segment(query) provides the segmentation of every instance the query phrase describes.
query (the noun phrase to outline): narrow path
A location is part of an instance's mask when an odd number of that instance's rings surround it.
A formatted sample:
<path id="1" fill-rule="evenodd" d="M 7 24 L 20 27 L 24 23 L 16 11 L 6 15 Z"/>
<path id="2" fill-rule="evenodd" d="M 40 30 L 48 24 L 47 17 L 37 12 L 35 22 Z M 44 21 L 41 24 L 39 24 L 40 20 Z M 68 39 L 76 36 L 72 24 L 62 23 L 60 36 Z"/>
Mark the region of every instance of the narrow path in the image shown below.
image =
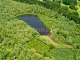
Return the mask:
<path id="1" fill-rule="evenodd" d="M 65 44 L 59 44 L 55 42 L 48 36 L 44 35 L 45 36 L 39 36 L 42 38 L 46 40 L 47 42 L 47 43 L 51 44 L 57 48 L 74 48 L 72 46 Z"/>

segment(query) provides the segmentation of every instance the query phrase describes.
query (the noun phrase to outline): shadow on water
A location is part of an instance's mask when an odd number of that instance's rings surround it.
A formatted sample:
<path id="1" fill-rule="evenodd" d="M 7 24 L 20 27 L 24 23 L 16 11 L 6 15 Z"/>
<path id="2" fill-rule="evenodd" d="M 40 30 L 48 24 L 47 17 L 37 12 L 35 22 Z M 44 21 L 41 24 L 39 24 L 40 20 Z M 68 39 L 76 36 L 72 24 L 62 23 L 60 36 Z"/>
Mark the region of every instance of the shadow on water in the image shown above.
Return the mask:
<path id="1" fill-rule="evenodd" d="M 43 23 L 37 15 L 27 14 L 26 15 L 22 15 L 17 17 L 19 19 L 24 21 L 33 28 L 37 30 L 40 34 L 41 35 L 48 35 L 50 33 L 49 30 Z"/>

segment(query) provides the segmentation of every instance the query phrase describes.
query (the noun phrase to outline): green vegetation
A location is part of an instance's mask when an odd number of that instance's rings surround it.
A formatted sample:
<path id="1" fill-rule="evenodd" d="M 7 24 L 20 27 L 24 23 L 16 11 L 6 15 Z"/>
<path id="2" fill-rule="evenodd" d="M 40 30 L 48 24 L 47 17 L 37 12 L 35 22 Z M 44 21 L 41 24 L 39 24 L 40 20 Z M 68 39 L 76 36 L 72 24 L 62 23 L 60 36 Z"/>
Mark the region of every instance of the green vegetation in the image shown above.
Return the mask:
<path id="1" fill-rule="evenodd" d="M 54 1 L 48 0 L 44 1 L 30 0 L 12 0 L 0 0 L 0 60 L 75 60 L 80 59 L 80 19 L 77 10 L 75 10 L 76 6 L 74 7 L 71 3 L 69 9 L 69 5 L 62 6 L 62 0 L 52 0 Z M 24 14 L 31 14 L 38 15 L 43 23 L 48 27 L 51 33 L 50 38 L 46 37 L 45 38 L 40 36 L 40 35 L 35 29 L 31 28 L 28 24 L 21 20 L 16 19 L 16 17 Z M 80 9 L 80 8 L 76 7 L 79 9 Z"/>
<path id="2" fill-rule="evenodd" d="M 77 29 L 77 25 L 75 25 L 75 22 L 71 21 L 72 22 L 68 22 L 64 19 L 63 21 L 58 21 L 57 23 L 57 21 L 53 24 L 52 31 L 51 31 L 53 39 L 60 43 L 64 43 L 75 46 L 77 48 L 78 48 L 77 44 L 80 46 L 79 42 L 80 44 L 79 39 L 80 41 L 79 29 Z M 64 20 L 65 20 L 65 21 L 64 22 Z M 69 28 L 68 29 L 68 27 L 69 27 Z"/>
<path id="3" fill-rule="evenodd" d="M 63 16 L 65 16 L 71 20 L 74 20 L 76 23 L 80 23 L 80 18 L 78 12 L 77 12 L 77 8 L 74 5 L 77 5 L 77 0 L 63 0 L 63 1 L 62 0 L 44 0 L 44 1 L 39 1 L 37 0 L 35 1 L 33 0 L 33 1 L 30 0 L 28 1 L 28 0 L 23 0 L 23 1 L 22 0 L 17 0 L 17 1 L 20 1 L 25 3 L 29 3 L 29 4 L 36 4 L 36 5 L 40 5 L 49 9 L 54 10 L 60 13 L 60 14 L 62 14 Z M 60 4 L 63 4 L 64 2 L 67 2 L 68 5 L 65 6 L 62 6 Z M 74 15 L 75 11 L 78 15 Z M 68 5 L 70 5 L 70 8 L 68 8 Z M 74 10 L 73 12 L 72 11 L 70 11 L 70 9 L 72 10 Z M 63 3 L 62 2 L 63 2 Z M 78 4 L 79 4 L 79 3 Z M 77 20 L 76 20 L 77 19 Z"/>
<path id="4" fill-rule="evenodd" d="M 74 10 L 78 10 L 77 9 L 74 4 L 70 4 L 70 6 L 69 7 Z"/>
<path id="5" fill-rule="evenodd" d="M 77 0 L 63 0 L 63 3 L 69 5 L 73 3 L 73 4 L 77 4 Z"/>

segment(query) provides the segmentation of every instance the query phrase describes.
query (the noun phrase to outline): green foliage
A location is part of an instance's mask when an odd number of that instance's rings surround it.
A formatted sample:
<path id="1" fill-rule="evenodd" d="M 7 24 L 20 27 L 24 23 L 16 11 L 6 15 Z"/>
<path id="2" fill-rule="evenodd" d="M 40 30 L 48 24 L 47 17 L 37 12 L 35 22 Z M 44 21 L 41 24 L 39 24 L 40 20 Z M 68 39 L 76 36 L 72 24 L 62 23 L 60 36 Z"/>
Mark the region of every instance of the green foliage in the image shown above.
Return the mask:
<path id="1" fill-rule="evenodd" d="M 20 20 L 15 19 L 16 17 L 17 16 L 25 14 L 34 14 L 39 16 L 41 20 L 51 31 L 51 32 L 52 36 L 52 38 L 56 40 L 56 41 L 60 43 L 65 43 L 70 44 L 75 47 L 73 48 L 78 48 L 79 49 L 80 43 L 79 40 L 80 42 L 80 25 L 76 26 L 78 25 L 73 21 L 71 21 L 65 17 L 61 15 L 56 12 L 46 8 L 41 5 L 36 5 L 32 4 L 33 2 L 30 4 L 17 2 L 12 0 L 0 0 L 0 60 L 60 60 L 58 59 L 63 60 L 68 60 L 72 59 L 71 60 L 75 59 L 75 58 L 74 54 L 79 57 L 79 53 L 78 55 L 79 50 L 77 51 L 77 49 L 75 51 L 70 49 L 56 49 L 58 48 L 52 49 L 54 48 L 53 46 L 48 44 L 40 38 L 38 37 L 40 36 L 38 32 L 33 29 L 24 22 Z M 73 13 L 76 15 L 77 17 L 77 13 Z M 53 29 L 51 30 L 51 29 L 52 26 Z M 66 8 L 63 9 L 66 10 Z M 31 0 L 27 0 L 29 1 Z M 34 2 L 36 2 L 35 0 Z M 40 4 L 42 4 L 41 2 Z M 43 5 L 45 5 L 44 3 Z M 54 5 L 56 5 L 55 3 Z M 67 55 L 67 59 L 66 57 Z"/>
<path id="2" fill-rule="evenodd" d="M 62 22 L 61 21 L 55 22 L 55 24 L 54 24 L 51 32 L 52 33 L 52 36 L 54 40 L 56 40 L 58 43 L 66 43 L 66 44 L 73 45 L 74 47 L 77 47 L 80 46 L 80 44 L 78 43 L 80 41 L 79 37 L 80 38 L 80 35 L 78 35 L 78 32 L 79 30 L 77 29 L 77 25 L 75 25 L 75 23 L 72 21 L 71 22 L 63 21 Z M 78 46 L 76 44 L 78 44 Z M 74 45 L 75 45 L 75 46 Z"/>
<path id="3" fill-rule="evenodd" d="M 69 13 L 68 7 L 66 6 L 62 6 L 64 7 L 59 8 L 58 12 L 62 14 L 63 16 L 67 16 Z"/>
<path id="4" fill-rule="evenodd" d="M 77 0 L 63 0 L 63 3 L 67 5 L 73 4 L 72 3 L 76 5 L 77 4 Z"/>
<path id="5" fill-rule="evenodd" d="M 72 57 L 74 57 L 72 49 L 64 49 L 60 48 L 62 49 L 52 49 L 49 54 L 49 56 L 53 57 L 51 56 L 53 56 L 54 60 L 74 60 L 74 58 Z"/>
<path id="6" fill-rule="evenodd" d="M 34 0 L 33 1 L 29 0 L 22 0 L 24 1 L 21 0 L 21 2 L 23 2 L 31 4 L 40 5 L 52 10 L 56 11 L 60 13 L 62 13 L 62 15 L 70 19 L 70 20 L 74 20 L 76 23 L 80 23 L 80 19 L 79 15 L 77 16 L 72 14 L 74 13 L 68 10 L 70 9 L 65 10 L 67 9 L 64 8 L 69 8 L 65 6 L 61 6 L 62 2 L 62 0 L 43 0 L 46 2 L 37 1 L 39 0 L 34 1 Z M 71 9 L 75 10 L 76 13 L 77 11 L 76 12 L 77 8 L 75 6 L 75 2 L 77 5 L 77 0 L 63 0 L 63 2 L 67 3 L 71 3 L 69 4 Z M 18 1 L 20 0 L 15 0 Z M 73 2 L 73 3 L 72 4 L 72 2 Z M 68 17 L 68 15 L 69 15 L 69 16 Z"/>
<path id="7" fill-rule="evenodd" d="M 13 0 L 16 1 L 27 3 L 34 4 L 32 3 L 37 3 L 39 1 L 37 0 Z"/>
<path id="8" fill-rule="evenodd" d="M 63 1 L 61 0 L 53 0 L 60 3 Z"/>
<path id="9" fill-rule="evenodd" d="M 76 49 L 75 52 L 76 50 L 75 55 L 76 53 L 75 57 L 76 55 L 76 60 L 80 59 L 80 49 Z"/>
<path id="10" fill-rule="evenodd" d="M 56 9 L 60 8 L 60 3 L 56 2 L 52 2 L 49 4 L 51 4 L 50 8 L 52 9 Z"/>
<path id="11" fill-rule="evenodd" d="M 69 7 L 74 10 L 78 10 L 77 9 L 74 4 L 70 4 L 70 6 Z"/>
<path id="12" fill-rule="evenodd" d="M 44 0 L 42 1 L 49 2 L 49 0 L 48 0 Z"/>
<path id="13" fill-rule="evenodd" d="M 73 20 L 77 23 L 79 24 L 80 22 L 80 20 L 78 12 L 73 11 L 75 12 L 70 12 L 67 6 L 64 6 L 58 9 L 58 11 L 59 13 L 68 18 L 71 20 Z"/>
<path id="14" fill-rule="evenodd" d="M 42 42 L 40 41 L 42 40 L 38 40 L 38 38 L 39 34 L 36 32 L 38 31 L 36 31 L 30 27 L 22 21 L 16 21 L 14 22 L 7 22 L 3 23 L 5 24 L 1 23 L 0 30 L 1 30 L 0 35 L 0 39 L 1 37 L 0 42 L 0 50 L 1 48 L 0 53 L 1 54 L 0 57 L 1 60 L 7 59 L 12 60 L 10 59 L 14 60 L 15 59 L 24 60 L 22 59 L 27 60 L 25 59 L 29 60 L 29 58 L 30 57 L 31 60 L 34 59 L 35 60 L 36 59 L 37 60 L 41 58 L 37 56 L 38 55 L 35 55 L 39 53 L 35 53 L 31 58 L 29 54 L 29 56 L 28 58 L 28 51 L 27 53 L 28 49 L 32 49 L 33 48 L 38 52 L 40 52 L 44 54 L 44 53 L 48 53 L 49 48 L 50 47 Z M 45 56 L 41 57 L 44 58 L 44 57 Z M 2 26 L 4 27 L 1 27 Z"/>

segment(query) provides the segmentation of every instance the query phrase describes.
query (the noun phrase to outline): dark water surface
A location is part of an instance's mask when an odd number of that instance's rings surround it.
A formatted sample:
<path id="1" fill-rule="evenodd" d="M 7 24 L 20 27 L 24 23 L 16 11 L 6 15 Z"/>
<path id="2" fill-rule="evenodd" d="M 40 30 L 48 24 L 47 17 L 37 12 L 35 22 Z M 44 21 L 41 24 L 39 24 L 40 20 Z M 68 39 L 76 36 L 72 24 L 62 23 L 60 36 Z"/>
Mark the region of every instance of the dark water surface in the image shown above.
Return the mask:
<path id="1" fill-rule="evenodd" d="M 37 30 L 40 34 L 41 35 L 45 35 L 49 34 L 49 29 L 42 23 L 44 22 L 41 22 L 40 18 L 38 16 L 34 15 L 28 15 L 30 14 L 26 15 L 22 15 L 18 17 L 19 19 L 24 21 L 33 28 Z"/>

